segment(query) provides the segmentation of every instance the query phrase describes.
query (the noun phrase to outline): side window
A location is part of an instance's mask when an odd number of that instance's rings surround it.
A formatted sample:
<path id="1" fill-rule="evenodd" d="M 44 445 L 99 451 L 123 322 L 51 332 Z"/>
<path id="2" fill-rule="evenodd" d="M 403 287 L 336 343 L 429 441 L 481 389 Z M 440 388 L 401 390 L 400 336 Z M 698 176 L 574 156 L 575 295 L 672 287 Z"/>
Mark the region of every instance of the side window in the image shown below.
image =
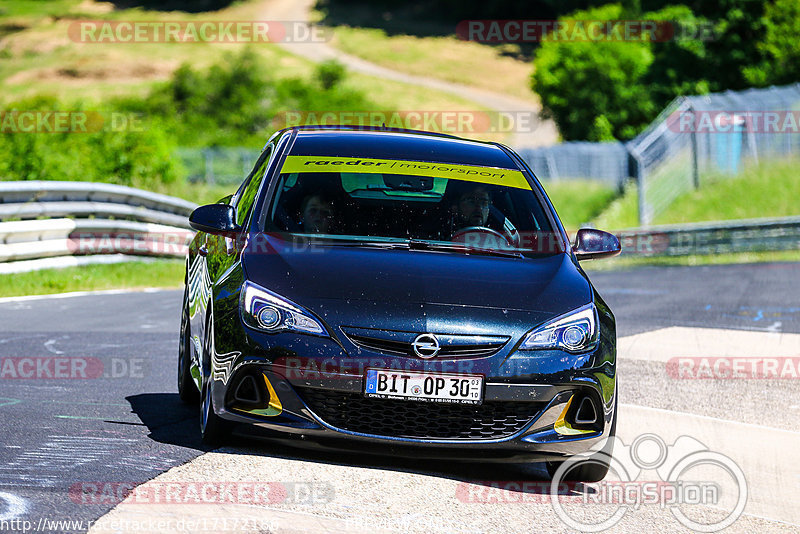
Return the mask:
<path id="1" fill-rule="evenodd" d="M 268 146 L 261 155 L 253 171 L 237 194 L 234 205 L 236 209 L 236 221 L 238 225 L 243 226 L 248 218 L 257 194 L 263 181 L 266 170 L 274 146 Z"/>

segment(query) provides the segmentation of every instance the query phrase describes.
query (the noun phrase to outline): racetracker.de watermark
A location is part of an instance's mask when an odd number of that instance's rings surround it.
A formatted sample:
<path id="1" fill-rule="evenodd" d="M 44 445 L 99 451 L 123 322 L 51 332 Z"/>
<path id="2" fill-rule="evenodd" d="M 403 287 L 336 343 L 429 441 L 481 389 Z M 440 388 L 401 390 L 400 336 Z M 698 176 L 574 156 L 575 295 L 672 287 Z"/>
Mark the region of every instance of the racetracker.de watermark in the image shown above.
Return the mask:
<path id="1" fill-rule="evenodd" d="M 296 110 L 281 113 L 273 119 L 272 125 L 276 128 L 311 125 L 331 126 L 342 125 L 378 128 L 382 127 L 455 133 L 528 133 L 535 131 L 540 123 L 539 113 L 530 111 L 431 110 L 373 110 L 369 111 L 311 110 Z"/>
<path id="2" fill-rule="evenodd" d="M 716 39 L 716 24 L 712 22 L 697 22 L 650 20 L 576 20 L 485 19 L 481 20 L 462 20 L 456 27 L 456 35 L 463 40 L 491 43 L 536 43 L 546 41 L 577 42 L 663 42 L 685 40 L 711 41 Z"/>
<path id="3" fill-rule="evenodd" d="M 669 360 L 666 365 L 667 374 L 671 379 L 701 379 L 724 380 L 761 379 L 783 380 L 800 379 L 800 356 L 795 357 L 676 357 Z"/>
<path id="4" fill-rule="evenodd" d="M 683 110 L 674 112 L 667 117 L 666 124 L 671 131 L 681 133 L 722 134 L 743 133 L 774 134 L 800 134 L 800 111 L 790 110 Z"/>
<path id="5" fill-rule="evenodd" d="M 68 238 L 66 244 L 70 253 L 76 255 L 103 254 L 112 254 L 116 253 L 138 255 L 175 256 L 185 256 L 188 250 L 188 244 L 194 236 L 194 232 L 188 231 L 176 230 L 174 231 L 154 232 L 150 233 L 117 231 L 113 232 L 74 232 Z"/>
<path id="6" fill-rule="evenodd" d="M 73 133 L 84 134 L 105 131 L 119 132 L 124 131 L 145 131 L 144 115 L 140 113 L 89 111 L 57 110 L 0 110 L 0 134 L 12 133 L 16 134 L 63 133 Z"/>
<path id="7" fill-rule="evenodd" d="M 148 373 L 149 368 L 148 361 L 142 358 L 103 358 L 80 356 L 64 356 L 55 355 L 45 356 L 0 357 L 0 380 L 18 379 L 25 380 L 36 379 L 40 380 L 63 379 L 75 379 L 79 380 L 113 378 L 144 378 Z"/>
<path id="8" fill-rule="evenodd" d="M 74 42 L 93 44 L 162 43 L 184 44 L 203 43 L 317 43 L 329 41 L 333 36 L 330 28 L 313 25 L 303 21 L 214 21 L 207 20 L 183 21 L 123 21 L 83 20 L 71 23 L 68 29 L 69 38 Z"/>
<path id="9" fill-rule="evenodd" d="M 221 504 L 269 505 L 274 504 L 322 505 L 332 502 L 336 496 L 332 484 L 323 482 L 293 481 L 268 482 L 254 481 L 223 481 L 167 482 L 153 481 L 139 485 L 133 482 L 97 481 L 73 483 L 69 489 L 69 498 L 76 504 L 88 505 L 121 503 L 145 505 L 152 504 L 198 504 L 202 505 Z"/>

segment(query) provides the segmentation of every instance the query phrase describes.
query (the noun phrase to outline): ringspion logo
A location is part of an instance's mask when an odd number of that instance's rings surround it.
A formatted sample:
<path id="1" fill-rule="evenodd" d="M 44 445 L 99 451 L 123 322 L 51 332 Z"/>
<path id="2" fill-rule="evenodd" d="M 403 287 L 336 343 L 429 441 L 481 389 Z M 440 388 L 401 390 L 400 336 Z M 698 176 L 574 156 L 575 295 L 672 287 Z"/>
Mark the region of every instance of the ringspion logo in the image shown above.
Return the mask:
<path id="1" fill-rule="evenodd" d="M 456 488 L 456 498 L 463 503 L 488 504 L 511 506 L 550 503 L 558 518 L 571 529 L 581 532 L 603 532 L 619 523 L 625 515 L 644 506 L 669 510 L 677 523 L 697 532 L 716 532 L 731 526 L 742 514 L 748 498 L 748 486 L 743 470 L 728 456 L 711 450 L 692 436 L 679 436 L 671 445 L 656 434 L 641 434 L 628 445 L 614 436 L 613 457 L 603 452 L 604 442 L 599 443 L 591 450 L 562 462 L 550 482 L 510 481 L 484 481 L 462 482 Z M 576 483 L 566 481 L 572 471 L 588 464 L 607 463 L 610 470 L 603 481 Z M 719 513 L 711 515 L 695 513 L 697 509 L 706 509 L 713 506 Z"/>

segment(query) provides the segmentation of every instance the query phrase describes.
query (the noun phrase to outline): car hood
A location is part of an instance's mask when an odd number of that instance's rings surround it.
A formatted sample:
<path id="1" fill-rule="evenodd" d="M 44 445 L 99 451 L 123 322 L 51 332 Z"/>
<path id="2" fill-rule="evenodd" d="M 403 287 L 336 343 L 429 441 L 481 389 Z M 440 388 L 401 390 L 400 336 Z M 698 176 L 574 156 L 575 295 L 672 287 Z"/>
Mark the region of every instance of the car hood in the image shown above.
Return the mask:
<path id="1" fill-rule="evenodd" d="M 318 314 L 329 323 L 377 328 L 439 332 L 498 333 L 498 329 L 510 329 L 517 321 L 525 330 L 548 319 L 586 304 L 592 300 L 592 291 L 588 280 L 565 253 L 528 259 L 419 250 L 388 250 L 347 246 L 327 246 L 299 247 L 278 237 L 260 235 L 258 251 L 248 246 L 241 258 L 247 279 L 271 290 Z"/>

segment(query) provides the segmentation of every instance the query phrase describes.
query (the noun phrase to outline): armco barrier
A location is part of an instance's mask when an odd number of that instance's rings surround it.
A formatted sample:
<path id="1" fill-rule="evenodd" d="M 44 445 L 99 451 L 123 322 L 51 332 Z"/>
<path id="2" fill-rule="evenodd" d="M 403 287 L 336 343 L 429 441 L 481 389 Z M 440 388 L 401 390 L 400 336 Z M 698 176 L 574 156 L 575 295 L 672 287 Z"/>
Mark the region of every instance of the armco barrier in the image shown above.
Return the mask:
<path id="1" fill-rule="evenodd" d="M 621 243 L 624 256 L 680 256 L 692 254 L 713 254 L 768 251 L 800 250 L 800 217 L 740 220 L 651 227 L 644 229 L 625 230 L 617 233 Z"/>
<path id="2" fill-rule="evenodd" d="M 131 221 L 86 219 L 51 219 L 47 220 L 17 221 L 0 223 L 0 262 L 26 260 L 57 256 L 97 254 L 113 254 L 117 253 L 174 257 L 184 257 L 193 233 L 185 229 L 161 225 Z"/>
<path id="3" fill-rule="evenodd" d="M 180 215 L 187 217 L 196 206 L 191 202 L 166 195 L 159 194 L 119 185 L 93 182 L 43 181 L 0 181 L 0 205 L 55 202 L 95 202 L 134 206 L 165 213 Z M 0 216 L 0 222 L 6 217 Z M 188 226 L 187 221 L 182 226 Z"/>
<path id="4" fill-rule="evenodd" d="M 2 272 L 21 272 L 54 265 L 72 265 L 75 261 L 59 261 L 54 258 L 78 255 L 96 257 L 99 263 L 102 256 L 114 255 L 183 257 L 193 234 L 188 225 L 188 216 L 197 205 L 184 200 L 119 185 L 89 182 L 26 181 L 22 182 L 0 182 L 0 262 L 4 262 Z M 84 258 L 80 264 L 91 263 L 91 258 Z M 44 258 L 53 258 L 51 262 L 43 262 Z"/>

